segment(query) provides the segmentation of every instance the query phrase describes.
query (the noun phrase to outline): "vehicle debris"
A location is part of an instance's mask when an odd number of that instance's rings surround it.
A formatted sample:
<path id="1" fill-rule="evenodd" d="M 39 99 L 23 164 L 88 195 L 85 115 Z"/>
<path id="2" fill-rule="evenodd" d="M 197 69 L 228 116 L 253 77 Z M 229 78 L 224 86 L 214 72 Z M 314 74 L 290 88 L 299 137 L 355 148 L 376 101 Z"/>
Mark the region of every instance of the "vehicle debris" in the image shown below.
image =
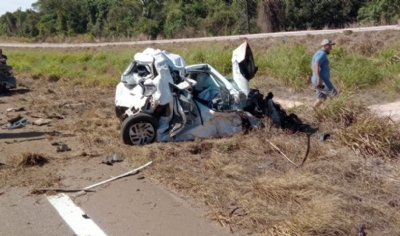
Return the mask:
<path id="1" fill-rule="evenodd" d="M 59 141 L 55 141 L 50 144 L 53 146 L 57 146 L 57 152 L 62 152 L 71 151 L 71 148 L 67 147 L 69 146 L 63 142 Z"/>
<path id="2" fill-rule="evenodd" d="M 119 154 L 111 154 L 113 155 L 108 155 L 101 163 L 109 165 L 113 165 L 113 163 L 118 162 L 122 162 L 123 160 Z"/>
<path id="3" fill-rule="evenodd" d="M 49 132 L 46 132 L 47 135 L 51 136 L 55 137 L 53 136 L 66 137 L 74 137 L 77 135 L 73 134 L 64 134 L 58 131 L 53 131 Z"/>
<path id="4" fill-rule="evenodd" d="M 2 129 L 11 129 L 20 128 L 25 126 L 29 123 L 27 119 L 19 115 L 18 117 L 13 118 L 7 121 L 9 122 L 5 124 L 2 127 Z"/>
<path id="5" fill-rule="evenodd" d="M 64 119 L 64 117 L 60 115 L 54 113 L 52 114 L 48 114 L 46 115 L 47 119 Z"/>
<path id="6" fill-rule="evenodd" d="M 51 123 L 53 121 L 50 119 L 45 119 L 41 118 L 37 120 L 36 120 L 33 122 L 31 123 L 34 125 L 40 126 L 45 125 L 47 125 Z"/>
<path id="7" fill-rule="evenodd" d="M 16 108 L 12 107 L 13 108 L 9 108 L 8 107 L 7 112 L 14 112 L 25 111 L 25 108 L 23 107 Z"/>
<path id="8" fill-rule="evenodd" d="M 320 141 L 325 141 L 332 136 L 328 133 L 322 133 L 324 134 L 320 135 Z"/>
<path id="9" fill-rule="evenodd" d="M 10 66 L 6 64 L 1 64 L 0 62 L 0 93 L 8 92 L 11 89 L 13 89 L 17 87 L 17 83 L 13 73 L 12 66 Z"/>
<path id="10" fill-rule="evenodd" d="M 364 227 L 361 225 L 357 226 L 357 228 L 358 236 L 366 236 L 366 233 L 364 231 Z"/>

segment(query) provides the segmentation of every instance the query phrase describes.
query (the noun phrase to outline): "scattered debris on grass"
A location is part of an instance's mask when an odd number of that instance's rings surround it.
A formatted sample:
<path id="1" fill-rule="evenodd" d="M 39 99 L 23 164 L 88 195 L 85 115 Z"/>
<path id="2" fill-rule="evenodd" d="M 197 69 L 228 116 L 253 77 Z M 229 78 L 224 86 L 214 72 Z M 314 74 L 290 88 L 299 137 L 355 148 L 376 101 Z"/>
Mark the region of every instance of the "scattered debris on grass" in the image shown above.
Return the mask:
<path id="1" fill-rule="evenodd" d="M 34 121 L 34 122 L 31 123 L 34 125 L 40 126 L 44 125 L 47 125 L 51 123 L 52 121 L 51 119 L 47 119 L 39 118 L 39 119 Z"/>
<path id="2" fill-rule="evenodd" d="M 28 120 L 20 115 L 16 116 L 18 117 L 14 117 L 8 120 L 8 123 L 5 124 L 0 128 L 5 129 L 12 129 L 19 128 L 23 127 L 28 124 Z"/>
<path id="3" fill-rule="evenodd" d="M 24 107 L 20 107 L 16 108 L 12 107 L 13 108 L 9 108 L 8 107 L 7 112 L 14 112 L 25 111 L 25 108 Z"/>
<path id="4" fill-rule="evenodd" d="M 113 155 L 108 155 L 101 163 L 109 165 L 113 165 L 113 163 L 118 162 L 122 162 L 123 160 L 119 154 L 111 154 Z"/>
<path id="5" fill-rule="evenodd" d="M 71 151 L 71 148 L 67 147 L 69 146 L 63 142 L 59 141 L 55 141 L 50 144 L 53 146 L 57 146 L 57 152 L 62 152 Z"/>
<path id="6" fill-rule="evenodd" d="M 56 136 L 61 137 L 74 137 L 77 135 L 73 134 L 64 134 L 60 132 L 56 131 L 52 131 L 50 132 L 46 132 L 46 135 L 52 136 L 52 137 Z"/>
<path id="7" fill-rule="evenodd" d="M 62 152 L 71 151 L 71 147 L 70 149 L 67 144 L 64 144 L 57 147 L 57 152 Z"/>

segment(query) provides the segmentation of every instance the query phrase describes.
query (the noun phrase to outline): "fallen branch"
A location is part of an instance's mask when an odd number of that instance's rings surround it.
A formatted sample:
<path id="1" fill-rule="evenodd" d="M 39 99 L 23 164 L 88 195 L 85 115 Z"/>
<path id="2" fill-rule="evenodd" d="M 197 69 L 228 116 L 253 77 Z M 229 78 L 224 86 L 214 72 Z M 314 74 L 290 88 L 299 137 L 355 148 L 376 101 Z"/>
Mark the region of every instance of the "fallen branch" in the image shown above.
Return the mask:
<path id="1" fill-rule="evenodd" d="M 112 181 L 129 175 L 134 174 L 140 170 L 152 164 L 152 161 L 149 162 L 142 166 L 130 171 L 115 177 L 109 179 L 89 186 L 84 188 L 84 190 L 87 190 L 98 186 Z"/>
<path id="2" fill-rule="evenodd" d="M 300 165 L 298 165 L 288 158 L 280 149 L 267 139 L 265 140 L 268 142 L 284 156 L 290 163 L 297 167 L 301 167 L 305 162 L 307 159 L 309 153 L 310 147 L 310 136 L 312 135 L 308 134 L 307 135 L 307 148 L 306 153 Z"/>
<path id="3" fill-rule="evenodd" d="M 267 139 L 265 140 L 268 141 L 271 145 L 272 146 L 282 154 L 290 163 L 296 166 L 297 166 L 294 162 L 287 157 L 280 149 Z"/>
<path id="4" fill-rule="evenodd" d="M 135 169 L 120 175 L 103 181 L 96 184 L 94 184 L 84 188 L 83 190 L 78 192 L 75 195 L 74 193 L 74 197 L 77 197 L 86 194 L 87 190 L 101 185 L 112 181 L 118 179 L 132 174 L 136 174 L 139 170 L 143 169 L 151 164 L 152 164 L 152 160 L 144 165 Z"/>
<path id="5" fill-rule="evenodd" d="M 33 138 L 29 139 L 15 140 L 11 142 L 12 141 L 5 141 L 6 144 L 9 144 L 18 143 L 32 141 L 43 140 L 47 138 L 42 137 L 40 138 Z"/>
<path id="6" fill-rule="evenodd" d="M 40 189 L 35 189 L 30 193 L 35 194 L 36 194 L 49 191 L 62 192 L 78 192 L 82 191 L 89 192 L 95 192 L 94 190 L 90 190 L 76 189 L 72 189 L 56 188 L 38 188 Z"/>

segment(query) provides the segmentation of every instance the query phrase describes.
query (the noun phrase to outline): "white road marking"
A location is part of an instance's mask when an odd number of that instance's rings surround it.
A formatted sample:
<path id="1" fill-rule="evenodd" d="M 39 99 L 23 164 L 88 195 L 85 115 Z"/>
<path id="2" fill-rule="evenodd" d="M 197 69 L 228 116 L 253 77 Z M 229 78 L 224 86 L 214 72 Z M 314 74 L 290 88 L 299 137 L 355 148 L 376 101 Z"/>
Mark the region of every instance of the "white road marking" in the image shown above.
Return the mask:
<path id="1" fill-rule="evenodd" d="M 58 212 L 59 214 L 69 226 L 75 233 L 76 235 L 81 236 L 107 236 L 90 218 L 86 219 L 82 216 L 85 214 L 81 208 L 77 207 L 69 197 L 65 194 L 58 194 L 56 195 L 47 197 L 48 200 Z"/>

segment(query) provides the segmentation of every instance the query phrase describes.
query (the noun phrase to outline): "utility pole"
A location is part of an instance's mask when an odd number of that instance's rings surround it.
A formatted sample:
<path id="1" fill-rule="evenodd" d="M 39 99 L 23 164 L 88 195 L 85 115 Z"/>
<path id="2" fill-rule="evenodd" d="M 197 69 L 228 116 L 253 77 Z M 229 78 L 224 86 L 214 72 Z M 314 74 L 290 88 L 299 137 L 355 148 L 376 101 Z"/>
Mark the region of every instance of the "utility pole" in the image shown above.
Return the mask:
<path id="1" fill-rule="evenodd" d="M 246 15 L 247 27 L 247 34 L 250 34 L 249 18 L 248 1 L 246 0 L 245 0 Z"/>

